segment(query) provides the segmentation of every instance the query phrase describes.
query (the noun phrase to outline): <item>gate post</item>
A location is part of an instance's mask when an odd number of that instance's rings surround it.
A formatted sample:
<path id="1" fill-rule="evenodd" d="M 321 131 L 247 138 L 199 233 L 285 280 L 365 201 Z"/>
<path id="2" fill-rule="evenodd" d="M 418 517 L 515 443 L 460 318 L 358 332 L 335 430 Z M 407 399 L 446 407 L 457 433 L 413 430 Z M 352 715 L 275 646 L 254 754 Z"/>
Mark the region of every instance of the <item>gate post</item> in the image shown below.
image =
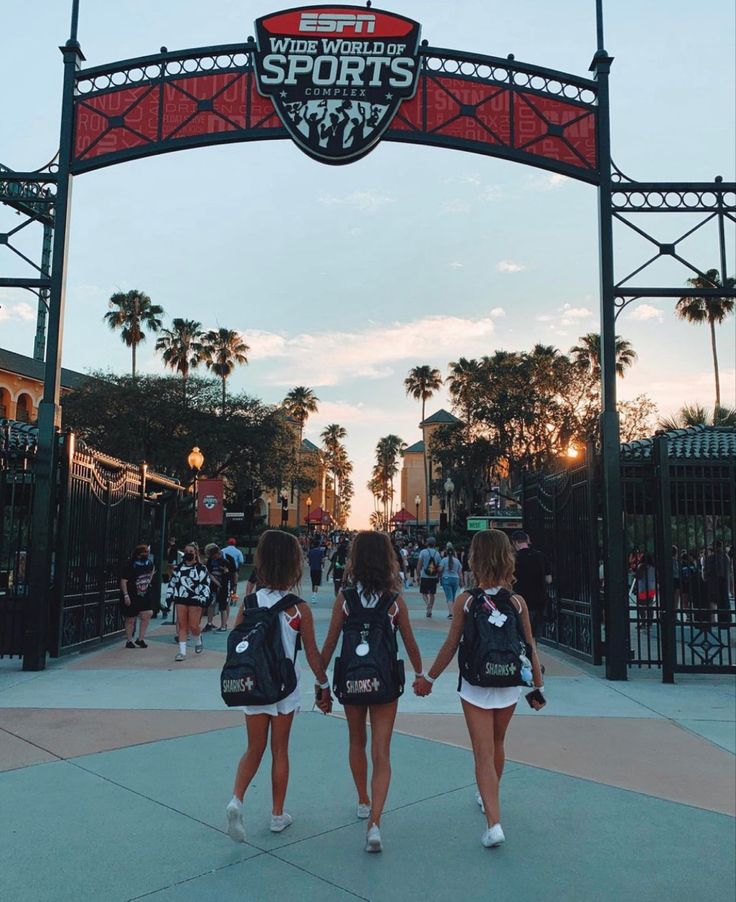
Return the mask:
<path id="1" fill-rule="evenodd" d="M 676 612 L 674 603 L 673 578 L 671 559 L 672 536 L 671 531 L 671 503 L 669 462 L 667 436 L 661 435 L 654 439 L 653 455 L 655 488 L 655 558 L 657 566 L 656 582 L 661 634 L 662 666 L 662 682 L 667 683 L 674 683 L 675 652 L 675 624 Z"/>
<path id="2" fill-rule="evenodd" d="M 77 39 L 78 0 L 74 0 L 70 38 L 61 49 L 64 65 L 59 157 L 49 300 L 48 334 L 43 397 L 38 409 L 38 445 L 34 476 L 35 480 L 32 531 L 32 556 L 30 578 L 30 594 L 24 628 L 24 646 L 23 669 L 33 671 L 45 669 L 48 644 L 51 573 L 55 532 L 55 513 L 57 489 L 57 440 L 60 417 L 60 376 L 64 313 L 68 223 L 70 213 L 72 180 L 70 169 L 73 148 L 75 75 L 84 57 Z"/>
<path id="3" fill-rule="evenodd" d="M 623 511 L 620 466 L 620 441 L 619 420 L 616 403 L 615 294 L 613 259 L 613 220 L 612 216 L 609 84 L 609 76 L 612 59 L 603 48 L 602 23 L 599 16 L 598 49 L 590 66 L 598 86 L 598 119 L 599 223 L 600 319 L 601 323 L 600 350 L 602 410 L 600 419 L 602 490 L 604 537 L 604 590 L 606 618 L 606 678 L 613 680 L 627 680 L 627 662 L 626 658 L 628 623 L 624 561 Z"/>

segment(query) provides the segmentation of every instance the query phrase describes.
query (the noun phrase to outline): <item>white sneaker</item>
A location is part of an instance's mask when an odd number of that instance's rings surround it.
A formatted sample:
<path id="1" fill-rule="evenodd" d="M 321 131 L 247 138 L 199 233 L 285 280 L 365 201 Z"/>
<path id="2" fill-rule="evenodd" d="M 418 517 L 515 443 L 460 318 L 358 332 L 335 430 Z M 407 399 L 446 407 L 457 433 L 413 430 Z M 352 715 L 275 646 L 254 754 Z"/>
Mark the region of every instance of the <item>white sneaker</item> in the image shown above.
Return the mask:
<path id="1" fill-rule="evenodd" d="M 245 828 L 243 820 L 243 808 L 242 803 L 238 803 L 233 799 L 226 807 L 227 825 L 227 833 L 234 842 L 245 843 L 246 839 Z"/>
<path id="2" fill-rule="evenodd" d="M 488 848 L 500 846 L 505 841 L 505 837 L 500 822 L 490 827 L 488 827 L 481 838 L 481 842 L 484 847 Z"/>
<path id="3" fill-rule="evenodd" d="M 372 824 L 369 828 L 366 835 L 366 840 L 365 851 L 371 853 L 381 852 L 382 848 L 381 837 L 379 828 L 376 824 Z"/>
<path id="4" fill-rule="evenodd" d="M 476 801 L 482 813 L 485 813 L 485 810 L 483 801 L 481 796 L 478 792 L 476 796 Z"/>
<path id="5" fill-rule="evenodd" d="M 283 831 L 293 823 L 293 819 L 291 815 L 285 812 L 280 815 L 272 815 L 270 829 L 272 832 L 279 833 Z"/>
<path id="6" fill-rule="evenodd" d="M 369 818 L 371 811 L 371 807 L 370 803 L 364 804 L 360 802 L 357 806 L 357 817 L 360 819 L 365 819 Z"/>

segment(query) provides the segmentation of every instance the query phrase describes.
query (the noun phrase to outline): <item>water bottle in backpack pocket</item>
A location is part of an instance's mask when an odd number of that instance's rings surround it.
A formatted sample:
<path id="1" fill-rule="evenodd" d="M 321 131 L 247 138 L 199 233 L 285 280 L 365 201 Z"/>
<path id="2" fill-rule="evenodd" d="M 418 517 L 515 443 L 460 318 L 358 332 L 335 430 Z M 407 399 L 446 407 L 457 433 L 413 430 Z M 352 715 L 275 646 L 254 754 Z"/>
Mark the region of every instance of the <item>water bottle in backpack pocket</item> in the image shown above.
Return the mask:
<path id="1" fill-rule="evenodd" d="M 333 685 L 335 695 L 342 704 L 382 704 L 394 701 L 403 694 L 405 681 L 404 664 L 398 657 L 396 634 L 388 613 L 396 600 L 396 595 L 385 593 L 374 608 L 364 608 L 356 589 L 346 589 L 344 595 L 348 611 L 343 627 L 343 638 L 339 657 L 335 659 Z"/>
<path id="2" fill-rule="evenodd" d="M 242 621 L 229 635 L 226 661 L 221 673 L 221 694 L 226 706 L 256 706 L 272 704 L 289 696 L 297 687 L 297 677 L 293 660 L 285 654 L 281 632 L 280 614 L 298 603 L 300 599 L 291 593 L 269 608 L 258 607 L 256 594 L 251 594 L 244 599 L 244 613 Z"/>
<path id="3" fill-rule="evenodd" d="M 494 596 L 487 595 L 480 589 L 472 589 L 459 649 L 459 676 L 472 685 L 486 687 L 503 687 L 531 685 L 532 679 L 531 666 L 521 632 L 519 615 L 511 599 L 511 592 L 501 588 Z"/>

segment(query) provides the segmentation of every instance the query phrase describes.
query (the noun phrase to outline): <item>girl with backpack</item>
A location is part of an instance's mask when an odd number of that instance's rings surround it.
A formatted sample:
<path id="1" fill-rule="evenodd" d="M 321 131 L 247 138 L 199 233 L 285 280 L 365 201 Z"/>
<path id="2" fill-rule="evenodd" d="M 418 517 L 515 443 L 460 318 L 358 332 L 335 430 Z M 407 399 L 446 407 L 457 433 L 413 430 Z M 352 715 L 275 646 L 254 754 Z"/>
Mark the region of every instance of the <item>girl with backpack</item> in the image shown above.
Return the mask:
<path id="1" fill-rule="evenodd" d="M 522 685 L 532 678 L 535 691 L 528 698 L 530 706 L 537 710 L 544 706 L 542 676 L 526 603 L 512 588 L 515 560 L 513 548 L 505 533 L 494 529 L 476 533 L 470 546 L 469 563 L 478 589 L 466 590 L 455 600 L 452 624 L 446 640 L 426 675 L 418 677 L 414 684 L 415 694 L 422 696 L 430 695 L 433 684 L 449 664 L 460 645 L 458 690 L 473 750 L 476 780 L 479 791 L 477 801 L 487 820 L 487 827 L 480 841 L 484 847 L 496 847 L 506 840 L 500 823 L 499 788 L 505 760 L 504 742 L 506 731 L 522 691 Z"/>
<path id="2" fill-rule="evenodd" d="M 453 607 L 457 591 L 461 584 L 462 572 L 462 565 L 459 559 L 456 555 L 452 543 L 448 542 L 446 546 L 446 556 L 442 558 L 439 568 L 440 582 L 443 589 L 448 607 L 448 620 L 453 618 Z"/>
<path id="3" fill-rule="evenodd" d="M 400 593 L 401 587 L 397 558 L 389 538 L 384 532 L 360 531 L 353 541 L 346 566 L 344 587 L 335 601 L 328 633 L 322 649 L 322 664 L 328 667 L 341 633 L 343 638 L 340 655 L 335 662 L 333 681 L 336 697 L 343 704 L 349 732 L 349 762 L 358 795 L 357 817 L 368 820 L 365 852 L 378 852 L 382 850 L 380 823 L 391 777 L 390 746 L 399 697 L 403 691 L 403 662 L 399 660 L 395 632 L 400 631 L 406 651 L 417 677 L 421 676 L 421 657 L 411 626 L 407 607 Z M 370 714 L 372 773 L 370 798 L 367 789 L 366 722 Z"/>
<path id="4" fill-rule="evenodd" d="M 248 643 L 238 633 L 238 628 L 246 616 L 245 609 L 283 607 L 278 614 L 283 656 L 296 662 L 297 642 L 300 638 L 309 665 L 316 678 L 320 710 L 327 714 L 331 708 L 329 682 L 316 644 L 312 614 L 307 602 L 292 593 L 302 575 L 303 554 L 297 539 L 290 534 L 276 530 L 268 530 L 261 535 L 256 551 L 254 563 L 258 576 L 258 587 L 254 595 L 245 596 L 240 608 L 229 640 L 247 648 Z M 257 772 L 270 737 L 272 760 L 272 812 L 270 826 L 271 832 L 281 832 L 293 823 L 293 818 L 283 810 L 289 775 L 288 743 L 294 715 L 301 707 L 300 670 L 295 662 L 296 687 L 288 696 L 271 704 L 244 706 L 248 745 L 237 766 L 232 799 L 226 809 L 228 834 L 235 842 L 247 842 L 243 816 L 243 802 L 245 793 Z"/>

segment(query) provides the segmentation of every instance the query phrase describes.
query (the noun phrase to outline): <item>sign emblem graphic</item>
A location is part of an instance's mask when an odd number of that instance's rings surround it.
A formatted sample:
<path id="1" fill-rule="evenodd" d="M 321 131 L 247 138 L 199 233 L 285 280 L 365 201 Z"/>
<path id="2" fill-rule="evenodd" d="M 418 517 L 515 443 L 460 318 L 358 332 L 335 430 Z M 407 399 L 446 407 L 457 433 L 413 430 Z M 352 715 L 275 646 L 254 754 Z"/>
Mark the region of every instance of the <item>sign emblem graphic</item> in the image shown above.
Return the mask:
<path id="1" fill-rule="evenodd" d="M 418 86 L 420 24 L 399 15 L 371 8 L 348 6 L 313 6 L 292 9 L 268 15 L 255 21 L 257 47 L 254 57 L 257 87 L 261 94 L 271 99 L 282 122 L 295 142 L 309 155 L 322 162 L 336 164 L 352 162 L 367 154 L 377 143 L 390 124 L 402 100 L 413 97 Z"/>

